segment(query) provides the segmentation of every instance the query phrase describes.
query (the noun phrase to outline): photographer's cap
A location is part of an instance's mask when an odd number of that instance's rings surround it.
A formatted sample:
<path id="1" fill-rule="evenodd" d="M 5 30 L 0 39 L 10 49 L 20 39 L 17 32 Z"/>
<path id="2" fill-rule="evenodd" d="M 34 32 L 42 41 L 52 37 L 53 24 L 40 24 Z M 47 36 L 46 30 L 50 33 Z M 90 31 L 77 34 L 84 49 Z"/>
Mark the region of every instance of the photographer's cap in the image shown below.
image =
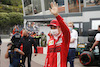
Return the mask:
<path id="1" fill-rule="evenodd" d="M 7 46 L 12 45 L 14 44 L 12 43 L 8 43 Z"/>

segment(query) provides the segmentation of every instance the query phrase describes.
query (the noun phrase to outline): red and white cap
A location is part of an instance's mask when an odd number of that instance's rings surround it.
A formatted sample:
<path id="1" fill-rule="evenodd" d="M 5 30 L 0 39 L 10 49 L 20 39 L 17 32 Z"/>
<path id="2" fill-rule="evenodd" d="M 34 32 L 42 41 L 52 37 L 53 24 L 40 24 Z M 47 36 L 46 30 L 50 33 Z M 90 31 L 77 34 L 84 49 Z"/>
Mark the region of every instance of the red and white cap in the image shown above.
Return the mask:
<path id="1" fill-rule="evenodd" d="M 59 26 L 59 24 L 57 20 L 52 20 L 49 25 L 46 26 Z"/>

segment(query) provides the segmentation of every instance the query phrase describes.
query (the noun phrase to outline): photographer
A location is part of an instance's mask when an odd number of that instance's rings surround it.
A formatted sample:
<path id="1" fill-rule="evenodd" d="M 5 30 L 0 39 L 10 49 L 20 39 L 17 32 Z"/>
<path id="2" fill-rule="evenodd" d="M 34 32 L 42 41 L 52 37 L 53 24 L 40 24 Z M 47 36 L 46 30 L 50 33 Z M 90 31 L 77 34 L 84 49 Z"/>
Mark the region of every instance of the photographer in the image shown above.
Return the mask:
<path id="1" fill-rule="evenodd" d="M 21 38 L 21 36 L 18 29 L 17 30 L 16 28 L 15 33 L 12 37 L 11 40 L 13 44 L 14 42 L 14 45 L 16 45 L 16 47 L 20 48 L 17 46 L 17 45 L 18 43 Z"/>
<path id="2" fill-rule="evenodd" d="M 17 49 L 15 45 L 12 44 L 14 43 L 10 43 L 7 45 L 8 49 L 7 47 L 7 51 L 5 55 L 6 60 L 8 57 L 10 59 L 10 63 L 9 67 L 19 67 L 20 59 L 20 55 L 24 55 L 24 52 L 18 49 L 18 47 Z"/>

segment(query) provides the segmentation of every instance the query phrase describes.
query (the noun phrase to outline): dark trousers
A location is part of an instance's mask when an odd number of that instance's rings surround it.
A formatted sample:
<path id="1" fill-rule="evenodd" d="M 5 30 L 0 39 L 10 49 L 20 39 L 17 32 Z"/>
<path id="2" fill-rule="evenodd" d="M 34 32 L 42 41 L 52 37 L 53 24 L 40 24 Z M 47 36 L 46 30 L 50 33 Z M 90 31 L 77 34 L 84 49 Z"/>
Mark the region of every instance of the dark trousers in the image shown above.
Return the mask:
<path id="1" fill-rule="evenodd" d="M 98 66 L 100 67 L 100 45 L 99 48 L 99 65 Z"/>
<path id="2" fill-rule="evenodd" d="M 22 56 L 22 59 L 24 67 L 25 67 L 25 63 L 26 57 L 28 58 L 27 62 L 28 60 L 28 67 L 31 67 L 31 58 L 32 54 L 30 54 Z"/>
<path id="3" fill-rule="evenodd" d="M 68 57 L 67 58 L 67 62 L 70 62 L 70 67 L 74 67 L 74 61 L 76 49 L 74 48 L 69 48 Z"/>

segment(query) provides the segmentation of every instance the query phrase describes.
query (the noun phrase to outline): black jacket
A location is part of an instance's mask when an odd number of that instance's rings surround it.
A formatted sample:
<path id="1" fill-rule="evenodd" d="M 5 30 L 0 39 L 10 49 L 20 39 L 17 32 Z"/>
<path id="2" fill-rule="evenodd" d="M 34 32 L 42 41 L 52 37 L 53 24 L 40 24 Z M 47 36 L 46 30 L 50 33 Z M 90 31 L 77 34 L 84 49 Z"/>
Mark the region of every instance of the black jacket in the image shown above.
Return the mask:
<path id="1" fill-rule="evenodd" d="M 0 46 L 2 43 L 1 37 L 0 36 Z"/>
<path id="2" fill-rule="evenodd" d="M 35 46 L 37 46 L 34 40 L 35 39 L 29 36 L 27 37 L 23 36 L 20 40 L 18 46 L 20 47 L 22 43 L 23 45 L 23 53 L 24 51 L 25 55 L 30 54 L 32 54 L 32 46 L 33 44 L 36 51 L 35 53 L 37 53 L 37 47 Z"/>

